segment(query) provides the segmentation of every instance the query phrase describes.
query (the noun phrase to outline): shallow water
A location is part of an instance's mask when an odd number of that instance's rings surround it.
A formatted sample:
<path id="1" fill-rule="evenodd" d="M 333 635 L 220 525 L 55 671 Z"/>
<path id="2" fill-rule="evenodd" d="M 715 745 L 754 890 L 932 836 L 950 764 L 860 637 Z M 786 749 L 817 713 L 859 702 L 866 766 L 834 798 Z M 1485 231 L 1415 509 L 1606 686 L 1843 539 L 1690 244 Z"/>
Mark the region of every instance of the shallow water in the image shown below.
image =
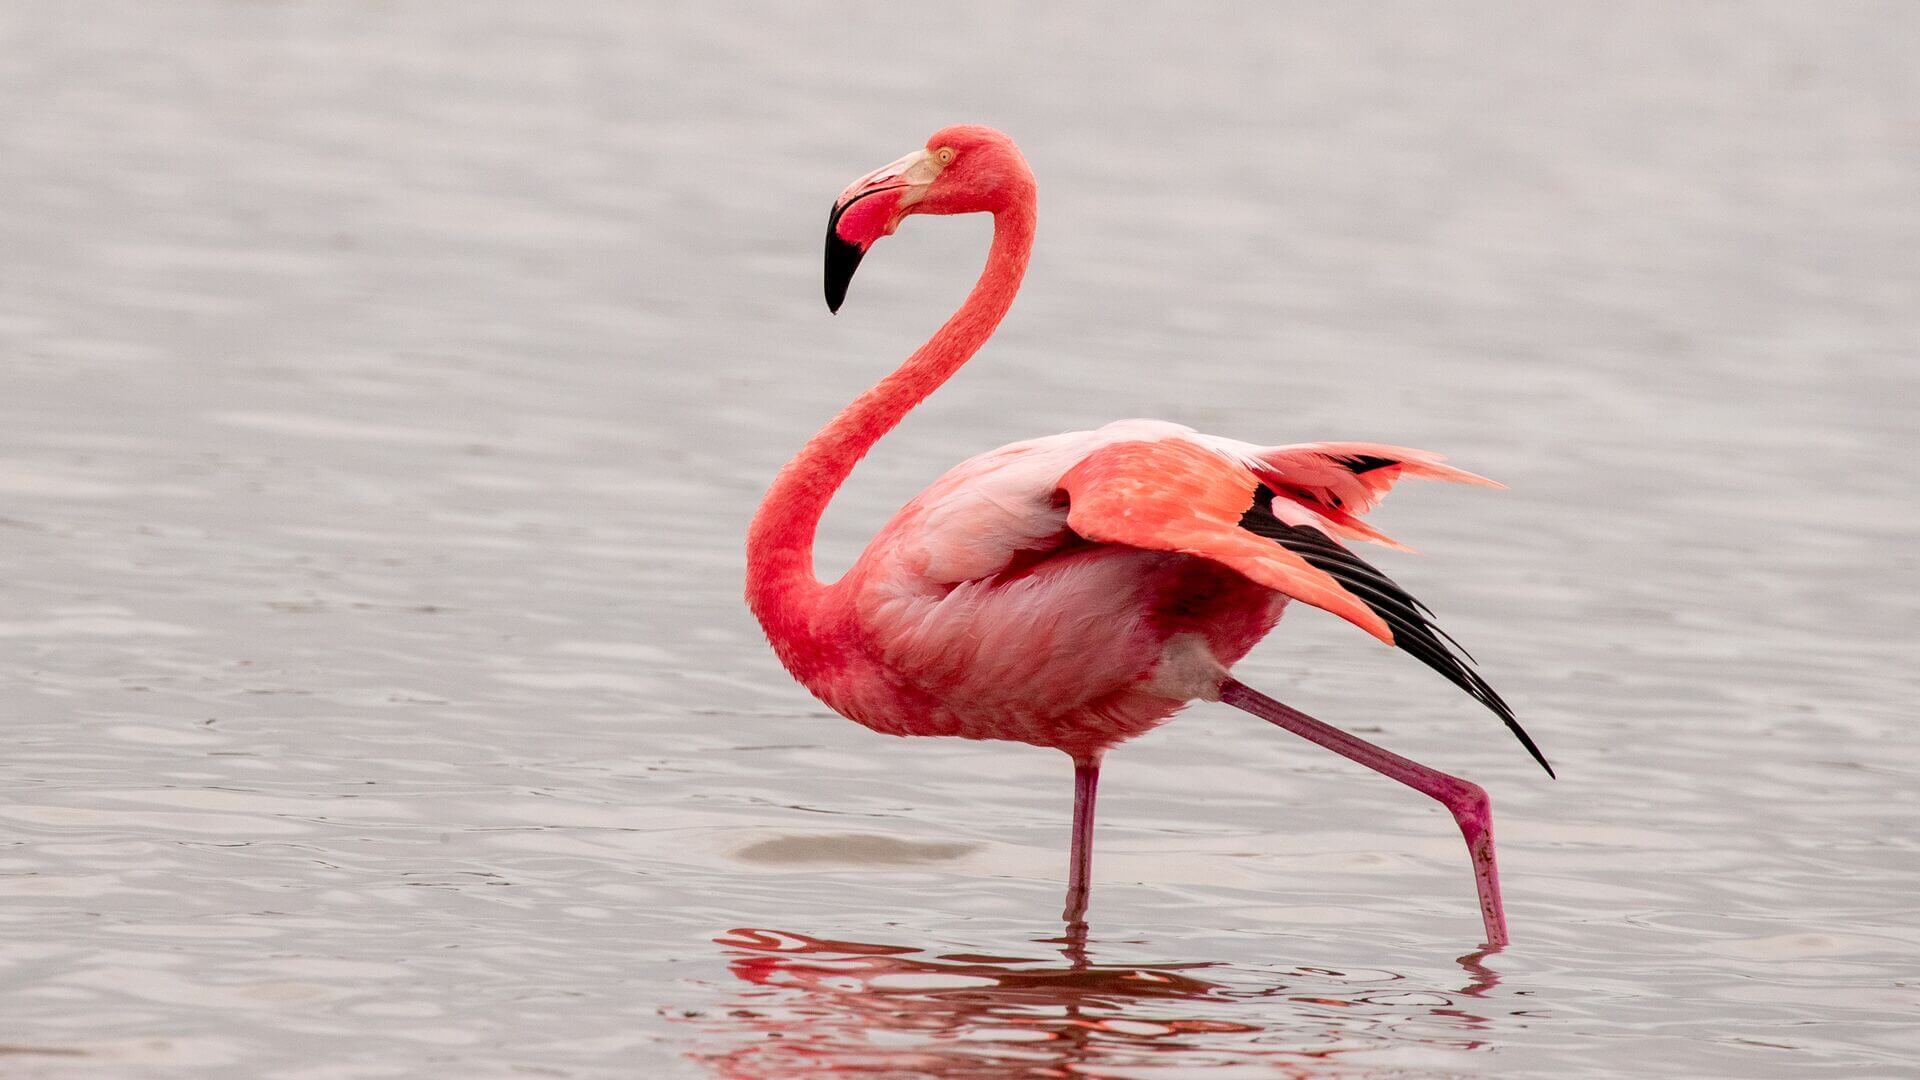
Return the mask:
<path id="1" fill-rule="evenodd" d="M 863 8 L 857 15 L 386 4 L 11 6 L 0 51 L 0 705 L 6 743 L 0 841 L 0 1070 L 11 1076 L 1106 1076 L 1898 1076 L 1920 1069 L 1920 758 L 1915 413 L 1920 345 L 1920 21 L 1910 6 L 1300 9 L 1192 18 L 1181 9 Z M 1027 747 L 886 740 L 832 717 L 784 677 L 738 600 L 742 527 L 770 474 L 812 429 L 907 350 L 957 301 L 982 257 L 984 222 L 917 220 L 868 259 L 838 319 L 819 302 L 819 225 L 841 185 L 956 119 L 991 121 L 1020 137 L 1043 184 L 1041 244 L 1022 300 L 988 353 L 879 448 L 829 515 L 822 563 L 841 568 L 884 514 L 955 459 L 1013 438 L 1151 414 L 1254 440 L 1381 439 L 1443 450 L 1512 489 L 1403 489 L 1376 520 L 1428 555 L 1382 559 L 1474 652 L 1561 770 L 1547 782 L 1495 722 L 1426 671 L 1319 613 L 1299 611 L 1239 671 L 1252 684 L 1493 791 L 1514 946 L 1482 955 L 1466 859 L 1437 807 L 1225 708 L 1201 707 L 1108 759 L 1089 938 L 1061 937 L 1069 763 Z"/>

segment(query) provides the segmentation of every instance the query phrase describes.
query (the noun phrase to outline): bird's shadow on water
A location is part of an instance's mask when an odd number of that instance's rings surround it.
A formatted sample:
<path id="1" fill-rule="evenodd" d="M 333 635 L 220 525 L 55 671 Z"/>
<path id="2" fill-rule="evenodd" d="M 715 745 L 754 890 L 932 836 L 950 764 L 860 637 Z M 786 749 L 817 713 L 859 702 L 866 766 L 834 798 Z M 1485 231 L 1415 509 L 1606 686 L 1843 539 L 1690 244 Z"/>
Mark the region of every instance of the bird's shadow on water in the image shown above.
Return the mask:
<path id="1" fill-rule="evenodd" d="M 1104 1074 L 1103 1069 L 1258 1067 L 1259 1075 L 1312 1076 L 1395 1069 L 1463 1067 L 1461 1056 L 1490 1047 L 1493 1021 L 1484 1007 L 1500 983 L 1482 951 L 1459 958 L 1459 974 L 1438 988 L 1389 970 L 1241 965 L 1213 962 L 1134 965 L 1099 962 L 1082 923 L 1058 936 L 1034 939 L 1032 955 L 994 955 L 826 939 L 788 931 L 737 929 L 715 938 L 738 985 L 721 988 L 718 1006 L 683 1015 L 701 1031 L 694 1057 L 728 1080 L 764 1080 L 818 1074 L 931 1077 L 1055 1077 Z"/>

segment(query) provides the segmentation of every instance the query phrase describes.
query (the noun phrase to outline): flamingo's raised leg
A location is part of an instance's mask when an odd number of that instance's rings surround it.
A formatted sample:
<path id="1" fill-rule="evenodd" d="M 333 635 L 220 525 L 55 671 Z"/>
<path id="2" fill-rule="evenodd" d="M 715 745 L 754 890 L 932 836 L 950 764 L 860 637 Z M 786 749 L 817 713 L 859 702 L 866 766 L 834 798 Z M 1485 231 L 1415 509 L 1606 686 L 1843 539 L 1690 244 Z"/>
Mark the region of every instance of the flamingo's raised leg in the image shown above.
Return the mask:
<path id="1" fill-rule="evenodd" d="M 1444 804 L 1462 831 L 1472 859 L 1487 942 L 1492 947 L 1504 946 L 1509 941 L 1500 892 L 1493 843 L 1490 802 L 1484 790 L 1477 785 L 1417 763 L 1326 724 L 1229 678 L 1222 684 L 1220 700 L 1241 709 L 1404 784 Z"/>
<path id="2" fill-rule="evenodd" d="M 1097 756 L 1089 759 L 1075 758 L 1074 810 L 1071 863 L 1066 907 L 1062 917 L 1071 926 L 1083 923 L 1089 900 L 1094 814 L 1100 761 Z"/>

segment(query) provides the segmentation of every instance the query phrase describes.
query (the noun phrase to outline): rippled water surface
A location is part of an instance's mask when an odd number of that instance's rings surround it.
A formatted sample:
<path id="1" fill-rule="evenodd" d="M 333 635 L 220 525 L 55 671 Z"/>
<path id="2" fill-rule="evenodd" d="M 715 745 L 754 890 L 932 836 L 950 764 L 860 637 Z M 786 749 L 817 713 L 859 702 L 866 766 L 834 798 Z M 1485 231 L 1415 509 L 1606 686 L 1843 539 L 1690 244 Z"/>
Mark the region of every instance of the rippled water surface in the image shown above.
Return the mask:
<path id="1" fill-rule="evenodd" d="M 1185 1076 L 1887 1077 L 1920 1072 L 1920 609 L 1915 401 L 1920 400 L 1920 19 L 1909 5 L 1132 9 L 974 5 L 657 11 L 639 4 L 7 4 L 0 37 L 0 1074 L 29 1077 Z M 1062 936 L 1069 762 L 1030 747 L 887 740 L 829 715 L 781 672 L 738 600 L 743 526 L 770 475 L 812 429 L 908 350 L 960 298 L 985 249 L 983 220 L 915 220 L 868 259 L 839 318 L 819 302 L 819 228 L 835 191 L 954 120 L 991 121 L 1020 138 L 1042 182 L 1042 234 L 1024 297 L 987 353 L 880 447 L 829 514 L 821 561 L 837 571 L 884 515 L 953 460 L 1014 438 L 1151 414 L 1262 442 L 1351 437 L 1435 447 L 1512 489 L 1402 489 L 1375 520 L 1428 554 L 1382 558 L 1469 645 L 1561 770 L 1548 782 L 1494 721 L 1429 673 L 1318 612 L 1296 611 L 1239 674 L 1304 709 L 1487 786 L 1495 796 L 1514 946 L 1484 954 L 1459 837 L 1433 804 L 1231 710 L 1204 705 L 1108 759 L 1089 936 Z"/>

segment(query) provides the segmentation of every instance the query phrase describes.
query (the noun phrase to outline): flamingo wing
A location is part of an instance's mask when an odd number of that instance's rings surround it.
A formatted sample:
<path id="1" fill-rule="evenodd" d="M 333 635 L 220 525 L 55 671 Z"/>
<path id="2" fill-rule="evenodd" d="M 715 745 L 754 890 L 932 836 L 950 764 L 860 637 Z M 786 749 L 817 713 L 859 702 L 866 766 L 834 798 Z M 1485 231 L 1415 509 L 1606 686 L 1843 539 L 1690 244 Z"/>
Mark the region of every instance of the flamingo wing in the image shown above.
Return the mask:
<path id="1" fill-rule="evenodd" d="M 1392 629 L 1383 618 L 1329 574 L 1279 543 L 1239 527 L 1239 520 L 1252 505 L 1259 478 L 1245 466 L 1209 448 L 1181 437 L 1160 440 L 1123 442 L 1096 449 L 1067 471 L 1058 484 L 1067 497 L 1067 527 L 1087 540 L 1204 557 L 1226 565 L 1255 582 L 1338 615 L 1385 642 L 1393 643 Z"/>
<path id="2" fill-rule="evenodd" d="M 1236 447 L 1172 439 L 1111 444 L 1091 453 L 1068 471 L 1059 484 L 1068 501 L 1068 528 L 1089 540 L 1204 557 L 1228 566 L 1257 583 L 1336 614 L 1420 660 L 1493 711 L 1551 776 L 1553 771 L 1508 705 L 1471 666 L 1471 657 L 1434 624 L 1429 610 L 1391 579 L 1341 545 L 1335 536 L 1356 534 L 1357 513 L 1374 505 L 1400 474 L 1491 484 L 1475 475 L 1440 464 L 1436 455 L 1368 444 L 1317 444 L 1244 454 Z M 1365 526 L 1367 538 L 1385 539 Z"/>

